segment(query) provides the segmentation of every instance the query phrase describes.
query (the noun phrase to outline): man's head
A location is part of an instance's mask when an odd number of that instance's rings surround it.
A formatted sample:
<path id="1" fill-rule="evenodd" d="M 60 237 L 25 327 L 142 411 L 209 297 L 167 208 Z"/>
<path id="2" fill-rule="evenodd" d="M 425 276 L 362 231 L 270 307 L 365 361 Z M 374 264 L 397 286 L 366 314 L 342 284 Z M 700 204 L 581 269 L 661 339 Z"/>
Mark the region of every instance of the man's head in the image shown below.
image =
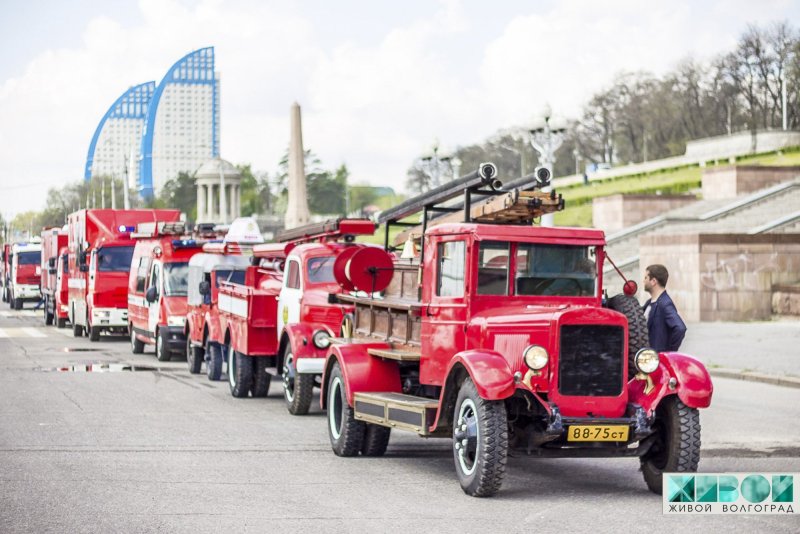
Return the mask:
<path id="1" fill-rule="evenodd" d="M 652 295 L 654 290 L 664 290 L 666 287 L 669 275 L 667 270 L 663 265 L 657 264 L 647 266 L 644 278 L 644 290 Z"/>

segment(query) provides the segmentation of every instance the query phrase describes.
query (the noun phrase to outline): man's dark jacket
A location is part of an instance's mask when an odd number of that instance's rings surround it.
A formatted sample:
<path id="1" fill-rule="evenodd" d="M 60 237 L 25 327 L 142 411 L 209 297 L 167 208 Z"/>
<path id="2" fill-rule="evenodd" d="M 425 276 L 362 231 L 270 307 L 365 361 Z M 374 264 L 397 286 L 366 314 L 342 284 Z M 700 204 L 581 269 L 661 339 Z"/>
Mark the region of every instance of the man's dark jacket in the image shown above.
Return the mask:
<path id="1" fill-rule="evenodd" d="M 643 311 L 651 306 L 647 322 L 648 326 L 650 347 L 659 352 L 668 351 L 677 351 L 686 333 L 686 326 L 680 317 L 672 300 L 665 290 L 654 303 L 649 300 L 643 306 Z"/>

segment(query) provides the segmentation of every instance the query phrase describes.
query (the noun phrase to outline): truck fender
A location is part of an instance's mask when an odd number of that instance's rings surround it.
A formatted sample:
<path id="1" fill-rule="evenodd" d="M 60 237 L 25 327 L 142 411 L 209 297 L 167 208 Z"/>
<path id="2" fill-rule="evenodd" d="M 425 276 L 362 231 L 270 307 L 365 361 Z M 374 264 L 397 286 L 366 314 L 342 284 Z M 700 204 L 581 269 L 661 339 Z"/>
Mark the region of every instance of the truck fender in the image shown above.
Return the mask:
<path id="1" fill-rule="evenodd" d="M 320 349 L 315 346 L 312 341 L 313 334 L 318 330 L 326 330 L 330 336 L 331 332 L 326 328 L 305 323 L 296 323 L 285 326 L 281 340 L 280 347 L 280 356 L 282 361 L 284 349 L 287 344 L 290 346 L 295 359 L 300 358 L 325 358 L 328 349 Z"/>
<path id="2" fill-rule="evenodd" d="M 347 345 L 332 345 L 328 351 L 321 384 L 320 405 L 323 410 L 327 408 L 327 381 L 334 363 L 338 363 L 341 369 L 345 384 L 345 389 L 348 405 L 353 406 L 354 393 L 359 392 L 391 392 L 402 393 L 398 362 L 377 357 L 368 354 L 367 349 L 372 348 L 390 349 L 390 345 L 385 342 L 376 341 L 375 343 L 363 343 Z"/>
<path id="3" fill-rule="evenodd" d="M 705 408 L 710 406 L 713 390 L 713 386 L 710 375 L 704 365 L 693 357 L 678 352 L 663 352 L 659 354 L 660 361 L 658 369 L 650 375 L 654 388 L 648 394 L 644 393 L 646 381 L 633 379 L 628 385 L 629 401 L 640 405 L 649 412 L 655 409 L 664 397 L 675 393 L 685 405 L 691 408 Z M 674 377 L 676 385 L 671 390 L 669 383 Z"/>

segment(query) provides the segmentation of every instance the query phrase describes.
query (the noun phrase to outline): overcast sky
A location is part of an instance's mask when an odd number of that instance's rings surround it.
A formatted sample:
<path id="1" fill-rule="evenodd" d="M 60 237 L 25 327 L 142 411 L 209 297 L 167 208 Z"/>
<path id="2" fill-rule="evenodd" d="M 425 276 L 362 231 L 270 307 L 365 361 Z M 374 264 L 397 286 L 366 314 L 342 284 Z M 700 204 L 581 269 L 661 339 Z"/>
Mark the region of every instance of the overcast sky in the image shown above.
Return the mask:
<path id="1" fill-rule="evenodd" d="M 576 116 L 589 96 L 623 70 L 648 70 L 659 75 L 689 55 L 704 59 L 731 48 L 748 23 L 763 24 L 779 20 L 800 21 L 800 2 L 787 0 L 550 1 L 406 0 L 401 2 L 342 0 L 271 1 L 253 0 L 0 0 L 0 211 L 5 218 L 28 209 L 42 209 L 47 188 L 81 179 L 91 135 L 106 110 L 127 87 L 150 80 L 158 81 L 175 61 L 193 49 L 215 45 L 217 69 L 221 74 L 221 155 L 234 163 L 251 163 L 256 170 L 273 172 L 289 141 L 288 109 L 294 100 L 303 108 L 304 144 L 318 155 L 326 168 L 347 164 L 353 182 L 402 188 L 407 168 L 437 137 L 445 148 L 482 141 L 501 128 L 527 123 L 548 103 L 558 115 Z"/>

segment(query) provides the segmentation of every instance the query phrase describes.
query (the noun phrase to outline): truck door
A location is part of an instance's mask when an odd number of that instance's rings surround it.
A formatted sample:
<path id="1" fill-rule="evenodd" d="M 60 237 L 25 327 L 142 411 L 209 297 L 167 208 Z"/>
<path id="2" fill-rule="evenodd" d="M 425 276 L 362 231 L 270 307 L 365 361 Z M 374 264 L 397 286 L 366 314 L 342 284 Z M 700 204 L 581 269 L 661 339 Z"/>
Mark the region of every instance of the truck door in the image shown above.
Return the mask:
<path id="1" fill-rule="evenodd" d="M 289 258 L 286 264 L 283 284 L 278 299 L 278 337 L 282 334 L 284 327 L 288 324 L 298 323 L 300 320 L 300 300 L 302 295 L 301 270 L 300 262 L 298 258 Z"/>
<path id="2" fill-rule="evenodd" d="M 467 286 L 466 249 L 466 241 L 453 238 L 446 238 L 435 245 L 434 271 L 430 276 L 426 275 L 424 283 L 431 284 L 431 297 L 428 304 L 423 311 L 421 331 L 422 352 L 424 356 L 421 362 L 420 373 L 420 381 L 425 384 L 442 385 L 448 365 L 453 355 L 465 349 L 465 335 L 464 328 L 467 317 L 467 310 L 465 292 Z"/>
<path id="3" fill-rule="evenodd" d="M 162 295 L 162 286 L 161 282 L 162 274 L 161 262 L 153 262 L 149 279 L 148 289 L 155 288 L 156 297 L 153 302 L 146 302 L 148 309 L 148 330 L 152 336 L 155 336 L 156 330 L 159 323 L 160 307 Z"/>

